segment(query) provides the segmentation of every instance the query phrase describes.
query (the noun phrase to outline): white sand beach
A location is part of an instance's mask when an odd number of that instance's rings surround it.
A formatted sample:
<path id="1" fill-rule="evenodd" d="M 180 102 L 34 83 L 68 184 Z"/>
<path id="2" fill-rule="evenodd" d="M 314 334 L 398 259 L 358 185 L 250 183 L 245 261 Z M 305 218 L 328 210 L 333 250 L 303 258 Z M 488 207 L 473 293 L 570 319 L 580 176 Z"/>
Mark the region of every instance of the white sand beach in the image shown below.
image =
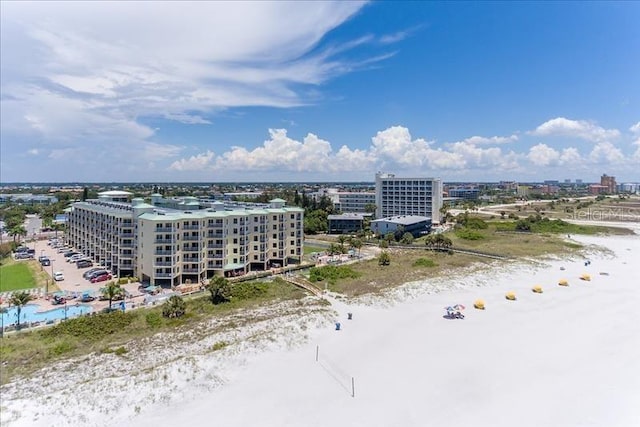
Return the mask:
<path id="1" fill-rule="evenodd" d="M 590 266 L 583 257 L 526 264 L 516 263 L 484 271 L 406 285 L 387 296 L 348 301 L 333 298 L 328 312 L 309 308 L 303 315 L 293 309 L 282 319 L 266 320 L 248 331 L 234 333 L 235 344 L 211 354 L 200 351 L 223 337 L 212 336 L 206 341 L 177 347 L 157 345 L 156 356 L 127 354 L 126 361 L 112 354 L 96 356 L 81 363 L 68 364 L 58 383 L 49 373 L 2 387 L 3 426 L 66 426 L 111 425 L 150 426 L 174 425 L 207 426 L 445 426 L 640 426 L 640 235 L 625 237 L 574 237 L 577 241 L 610 249 L 589 254 Z M 445 305 L 465 304 L 465 320 L 443 319 Z M 482 297 L 487 310 L 475 310 L 472 303 Z M 517 301 L 506 301 L 506 291 L 515 291 Z M 543 287 L 543 294 L 533 293 L 530 288 L 537 283 Z M 569 287 L 557 286 L 562 277 L 569 281 Z M 578 279 L 584 273 L 591 275 L 591 282 Z M 334 322 L 341 321 L 342 329 L 336 332 Z"/>

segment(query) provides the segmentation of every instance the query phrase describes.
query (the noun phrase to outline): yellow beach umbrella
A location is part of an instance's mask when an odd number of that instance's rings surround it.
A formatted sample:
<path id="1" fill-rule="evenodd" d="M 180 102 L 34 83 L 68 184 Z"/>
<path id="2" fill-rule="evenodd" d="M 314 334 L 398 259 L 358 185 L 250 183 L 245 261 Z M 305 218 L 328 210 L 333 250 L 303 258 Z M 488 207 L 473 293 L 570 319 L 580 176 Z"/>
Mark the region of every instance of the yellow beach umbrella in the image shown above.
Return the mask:
<path id="1" fill-rule="evenodd" d="M 591 276 L 590 275 L 585 273 L 580 276 L 580 279 L 584 281 L 589 281 L 591 280 Z"/>
<path id="2" fill-rule="evenodd" d="M 536 293 L 543 293 L 543 290 L 541 286 L 539 285 L 534 285 L 532 289 L 533 292 Z"/>
<path id="3" fill-rule="evenodd" d="M 474 308 L 481 310 L 484 310 L 485 308 L 485 302 L 481 299 L 479 299 L 474 302 Z"/>
<path id="4" fill-rule="evenodd" d="M 569 286 L 569 284 L 567 280 L 566 279 L 562 279 L 557 283 L 561 286 Z"/>
<path id="5" fill-rule="evenodd" d="M 515 292 L 511 291 L 510 291 L 506 293 L 505 298 L 508 300 L 512 300 L 512 301 L 516 300 L 516 296 Z"/>

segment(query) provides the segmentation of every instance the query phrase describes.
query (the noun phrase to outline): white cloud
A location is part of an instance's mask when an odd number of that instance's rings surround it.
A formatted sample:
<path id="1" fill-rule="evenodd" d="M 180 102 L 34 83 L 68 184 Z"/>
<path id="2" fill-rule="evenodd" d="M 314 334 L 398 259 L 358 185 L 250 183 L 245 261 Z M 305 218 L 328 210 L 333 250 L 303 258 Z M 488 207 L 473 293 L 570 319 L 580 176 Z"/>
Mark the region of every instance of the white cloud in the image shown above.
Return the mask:
<path id="1" fill-rule="evenodd" d="M 545 144 L 541 143 L 530 148 L 526 158 L 536 166 L 571 166 L 584 161 L 584 160 L 577 149 L 573 147 L 566 148 L 560 151 L 553 148 Z"/>
<path id="2" fill-rule="evenodd" d="M 11 111 L 3 115 L 2 130 L 24 135 L 34 133 L 55 149 L 54 143 L 103 144 L 118 140 L 128 140 L 135 144 L 154 135 L 153 129 L 143 124 L 143 118 L 163 118 L 186 124 L 205 125 L 212 123 L 207 116 L 229 107 L 246 106 L 292 107 L 313 102 L 305 85 L 316 85 L 385 57 L 373 55 L 357 63 L 346 60 L 346 52 L 373 41 L 370 36 L 329 46 L 321 42 L 327 33 L 347 20 L 363 6 L 363 2 L 157 2 L 46 2 L 39 4 L 24 2 L 3 2 L 0 28 L 2 45 L 2 111 Z"/>
<path id="3" fill-rule="evenodd" d="M 38 155 L 39 154 L 39 150 L 37 149 L 29 149 L 27 152 L 27 154 L 34 156 Z"/>
<path id="4" fill-rule="evenodd" d="M 572 120 L 561 117 L 557 117 L 542 124 L 530 133 L 537 136 L 562 136 L 573 137 L 595 142 L 611 140 L 620 136 L 620 132 L 616 129 L 605 129 L 591 122 L 582 120 Z"/>
<path id="5" fill-rule="evenodd" d="M 170 165 L 169 169 L 179 171 L 198 171 L 212 168 L 212 162 L 215 155 L 213 151 L 208 151 L 191 157 L 187 159 L 182 159 L 174 162 Z"/>
<path id="6" fill-rule="evenodd" d="M 636 134 L 640 134 L 640 121 L 630 127 L 629 129 L 632 133 Z"/>
<path id="7" fill-rule="evenodd" d="M 597 163 L 611 164 L 622 163 L 625 159 L 625 158 L 621 150 L 612 144 L 608 142 L 599 142 L 593 149 L 589 155 L 589 158 L 592 162 Z"/>
<path id="8" fill-rule="evenodd" d="M 463 142 L 476 145 L 496 145 L 509 143 L 517 141 L 519 139 L 517 135 L 514 134 L 506 137 L 501 136 L 485 137 L 477 136 L 473 136 L 462 141 Z"/>

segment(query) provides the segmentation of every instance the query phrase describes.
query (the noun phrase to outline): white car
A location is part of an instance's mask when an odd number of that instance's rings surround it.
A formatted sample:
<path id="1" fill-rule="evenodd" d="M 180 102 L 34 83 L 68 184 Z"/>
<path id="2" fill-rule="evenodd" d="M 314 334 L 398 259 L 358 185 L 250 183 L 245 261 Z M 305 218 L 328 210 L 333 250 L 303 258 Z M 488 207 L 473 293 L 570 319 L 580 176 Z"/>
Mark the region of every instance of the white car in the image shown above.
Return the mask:
<path id="1" fill-rule="evenodd" d="M 53 274 L 53 279 L 56 281 L 63 281 L 64 279 L 64 277 L 63 272 L 58 271 Z"/>

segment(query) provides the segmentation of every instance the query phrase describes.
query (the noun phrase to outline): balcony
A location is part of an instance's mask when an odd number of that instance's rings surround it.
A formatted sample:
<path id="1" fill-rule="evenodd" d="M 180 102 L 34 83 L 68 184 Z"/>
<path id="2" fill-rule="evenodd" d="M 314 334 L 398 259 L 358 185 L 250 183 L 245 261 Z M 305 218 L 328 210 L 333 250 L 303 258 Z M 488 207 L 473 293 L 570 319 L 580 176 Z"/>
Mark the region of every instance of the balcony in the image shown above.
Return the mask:
<path id="1" fill-rule="evenodd" d="M 182 240 L 189 241 L 197 241 L 201 239 L 200 236 L 182 236 Z"/>
<path id="2" fill-rule="evenodd" d="M 197 252 L 201 250 L 199 247 L 183 247 L 182 250 L 184 252 Z"/>
<path id="3" fill-rule="evenodd" d="M 173 273 L 155 273 L 154 277 L 155 276 L 157 278 L 171 278 L 175 276 L 177 274 Z"/>
<path id="4" fill-rule="evenodd" d="M 154 260 L 153 265 L 154 266 L 163 267 L 170 267 L 174 265 L 174 263 L 170 262 L 163 261 L 161 262 L 155 262 Z"/>
<path id="5" fill-rule="evenodd" d="M 158 255 L 174 255 L 174 251 L 170 250 L 157 250 L 153 252 L 155 253 L 153 254 Z"/>
<path id="6" fill-rule="evenodd" d="M 154 230 L 157 232 L 171 233 L 175 231 L 176 230 L 172 227 L 158 227 Z"/>
<path id="7" fill-rule="evenodd" d="M 184 273 L 199 273 L 201 270 L 198 268 L 183 268 L 182 271 Z"/>
<path id="8" fill-rule="evenodd" d="M 173 239 L 161 238 L 157 238 L 154 240 L 154 244 L 167 244 L 174 243 L 175 240 Z"/>

